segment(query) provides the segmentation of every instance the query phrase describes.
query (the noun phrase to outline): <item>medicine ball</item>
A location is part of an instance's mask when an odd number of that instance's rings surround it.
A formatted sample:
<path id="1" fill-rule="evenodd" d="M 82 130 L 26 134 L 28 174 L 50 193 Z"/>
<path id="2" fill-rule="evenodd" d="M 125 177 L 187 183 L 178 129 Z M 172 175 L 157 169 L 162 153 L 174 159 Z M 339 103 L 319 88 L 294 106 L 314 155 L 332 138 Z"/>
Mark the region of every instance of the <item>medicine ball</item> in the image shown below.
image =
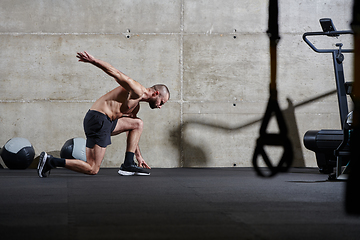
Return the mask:
<path id="1" fill-rule="evenodd" d="M 29 167 L 33 161 L 34 160 L 35 152 L 33 147 L 29 141 L 24 138 L 20 138 L 16 137 L 18 138 L 13 138 L 8 141 L 0 151 L 0 154 L 6 166 L 10 169 L 25 169 Z"/>
<path id="2" fill-rule="evenodd" d="M 61 149 L 60 154 L 61 158 L 70 159 L 79 159 L 85 161 L 86 161 L 86 140 L 82 138 L 73 138 L 66 141 Z"/>

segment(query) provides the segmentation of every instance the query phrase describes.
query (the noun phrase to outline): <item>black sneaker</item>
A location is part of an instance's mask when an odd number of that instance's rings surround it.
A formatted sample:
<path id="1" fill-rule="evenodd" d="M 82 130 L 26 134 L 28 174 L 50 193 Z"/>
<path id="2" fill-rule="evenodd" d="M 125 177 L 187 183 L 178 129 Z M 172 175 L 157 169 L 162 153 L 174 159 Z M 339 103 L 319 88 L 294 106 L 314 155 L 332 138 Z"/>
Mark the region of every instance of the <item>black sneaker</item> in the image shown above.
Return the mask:
<path id="1" fill-rule="evenodd" d="M 46 152 L 42 152 L 40 155 L 39 162 L 37 167 L 37 171 L 40 178 L 48 177 L 50 175 L 50 171 L 51 169 L 49 161 L 52 156 L 47 154 Z"/>
<path id="2" fill-rule="evenodd" d="M 144 168 L 139 167 L 136 165 L 129 165 L 129 166 L 122 164 L 118 173 L 123 176 L 134 176 L 132 175 L 146 176 L 150 175 L 150 173 L 144 170 L 142 169 Z"/>

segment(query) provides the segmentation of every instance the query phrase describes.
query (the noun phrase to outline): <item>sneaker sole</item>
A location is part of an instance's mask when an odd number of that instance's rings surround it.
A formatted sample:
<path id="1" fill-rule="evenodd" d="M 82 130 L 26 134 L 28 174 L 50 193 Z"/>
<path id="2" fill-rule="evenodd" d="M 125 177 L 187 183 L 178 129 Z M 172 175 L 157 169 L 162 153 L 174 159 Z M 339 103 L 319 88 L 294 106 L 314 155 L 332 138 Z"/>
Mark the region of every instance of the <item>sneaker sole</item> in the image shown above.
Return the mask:
<path id="1" fill-rule="evenodd" d="M 149 173 L 145 173 L 135 172 L 134 175 L 143 176 L 148 176 L 151 174 Z"/>
<path id="2" fill-rule="evenodd" d="M 118 174 L 119 174 L 123 176 L 132 176 L 136 174 L 133 172 L 131 172 L 120 170 L 119 169 Z"/>
<path id="3" fill-rule="evenodd" d="M 41 174 L 43 170 L 43 168 L 44 168 L 47 157 L 47 153 L 46 152 L 42 152 L 40 155 L 39 162 L 37 168 L 39 177 L 41 178 L 45 177 Z"/>
<path id="4" fill-rule="evenodd" d="M 120 170 L 119 169 L 118 174 L 119 174 L 123 176 L 132 176 L 136 175 L 141 176 L 149 176 L 150 174 L 151 173 L 146 173 L 132 172 Z"/>

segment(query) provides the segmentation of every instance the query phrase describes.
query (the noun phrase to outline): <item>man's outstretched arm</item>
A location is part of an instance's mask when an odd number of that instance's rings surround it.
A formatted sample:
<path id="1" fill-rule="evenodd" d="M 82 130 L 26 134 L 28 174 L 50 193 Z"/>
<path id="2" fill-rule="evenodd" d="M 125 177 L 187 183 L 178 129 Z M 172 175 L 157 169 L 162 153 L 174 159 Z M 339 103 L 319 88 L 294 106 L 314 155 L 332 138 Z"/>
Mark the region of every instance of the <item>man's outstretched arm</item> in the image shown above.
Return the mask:
<path id="1" fill-rule="evenodd" d="M 87 62 L 93 64 L 93 65 L 98 67 L 104 71 L 106 73 L 112 77 L 114 77 L 117 82 L 128 91 L 137 94 L 141 96 L 144 87 L 140 84 L 123 73 L 115 68 L 110 64 L 106 62 L 99 59 L 97 59 L 85 51 L 77 53 L 77 59 L 78 57 L 80 62 Z"/>

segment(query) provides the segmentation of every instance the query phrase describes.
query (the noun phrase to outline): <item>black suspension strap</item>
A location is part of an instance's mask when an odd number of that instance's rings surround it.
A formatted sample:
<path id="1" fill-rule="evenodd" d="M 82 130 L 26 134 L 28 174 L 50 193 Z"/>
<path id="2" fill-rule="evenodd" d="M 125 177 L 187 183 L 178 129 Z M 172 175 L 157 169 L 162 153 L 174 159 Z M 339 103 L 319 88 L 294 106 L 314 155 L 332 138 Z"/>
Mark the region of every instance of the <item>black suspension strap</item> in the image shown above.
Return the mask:
<path id="1" fill-rule="evenodd" d="M 256 142 L 256 146 L 253 157 L 253 166 L 258 175 L 265 177 L 270 177 L 275 175 L 279 172 L 284 172 L 288 170 L 292 163 L 293 159 L 293 151 L 291 142 L 287 135 L 288 133 L 287 127 L 281 110 L 278 103 L 277 96 L 276 78 L 277 64 L 277 45 L 280 38 L 278 28 L 278 0 L 270 0 L 269 5 L 269 14 L 268 31 L 267 31 L 270 41 L 270 53 L 271 73 L 270 92 L 270 96 L 260 129 L 260 135 Z M 273 165 L 264 148 L 266 146 L 277 146 L 283 147 L 283 154 L 280 160 L 276 166 Z M 279 133 L 275 134 L 269 134 L 266 129 L 272 116 L 275 116 L 279 127 Z M 269 171 L 263 172 L 259 166 L 258 161 L 259 156 L 262 157 Z"/>

